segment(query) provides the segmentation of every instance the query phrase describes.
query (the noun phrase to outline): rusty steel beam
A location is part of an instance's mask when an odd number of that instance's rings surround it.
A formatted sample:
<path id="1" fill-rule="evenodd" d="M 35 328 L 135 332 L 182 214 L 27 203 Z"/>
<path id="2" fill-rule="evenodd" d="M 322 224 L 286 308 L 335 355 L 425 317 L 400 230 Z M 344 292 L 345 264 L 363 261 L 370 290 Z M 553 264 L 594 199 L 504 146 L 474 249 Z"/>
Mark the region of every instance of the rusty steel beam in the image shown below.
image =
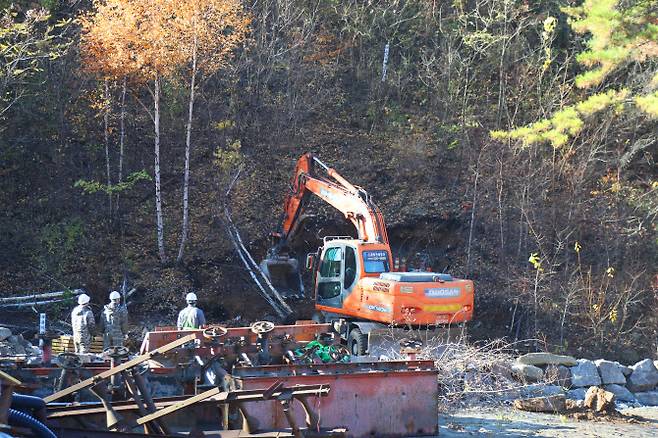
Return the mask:
<path id="1" fill-rule="evenodd" d="M 48 407 L 49 410 L 48 419 L 81 416 L 87 415 L 102 414 L 106 412 L 101 403 L 91 403 L 83 406 L 76 404 L 65 406 Z M 230 392 L 228 397 L 223 401 L 227 402 L 250 402 L 263 400 L 263 394 L 264 390 L 256 389 L 251 390 L 240 390 Z M 296 396 L 298 397 L 318 395 L 324 396 L 329 393 L 329 385 L 301 385 L 293 388 Z M 157 398 L 153 400 L 155 408 L 162 409 L 171 406 L 189 399 L 189 396 L 177 396 L 173 397 Z M 138 405 L 132 401 L 119 401 L 111 403 L 115 411 L 138 411 Z M 213 395 L 210 398 L 197 402 L 197 404 L 215 404 L 221 401 Z"/>
<path id="2" fill-rule="evenodd" d="M 234 377 L 277 377 L 290 376 L 331 374 L 329 375 L 351 374 L 358 372 L 385 372 L 431 371 L 435 370 L 435 363 L 431 360 L 402 360 L 382 362 L 378 361 L 342 363 L 302 364 L 265 365 L 250 367 L 236 367 L 233 372 Z"/>
<path id="3" fill-rule="evenodd" d="M 101 430 L 95 430 L 72 428 L 55 428 L 54 431 L 58 436 L 69 438 L 145 438 L 144 433 L 128 432 L 113 432 Z M 295 436 L 291 432 L 285 431 L 270 431 L 259 433 L 248 433 L 238 430 L 222 430 L 218 431 L 212 431 L 212 436 L 219 438 L 290 438 Z M 343 428 L 336 428 L 328 430 L 302 430 L 302 435 L 306 438 L 339 438 L 347 436 L 347 430 Z M 158 435 L 158 438 L 180 438 L 182 435 Z"/>
<path id="4" fill-rule="evenodd" d="M 225 392 L 217 387 L 173 404 L 165 408 L 159 410 L 152 414 L 138 418 L 135 422 L 140 425 L 150 422 L 184 408 L 188 407 L 205 400 L 210 400 L 216 403 L 222 404 L 232 402 L 244 402 L 266 400 L 271 398 L 275 399 L 280 396 L 287 394 L 292 398 L 299 396 L 307 396 L 312 395 L 321 396 L 329 393 L 329 385 L 307 385 L 288 388 L 283 388 L 281 385 L 272 391 L 264 390 L 257 390 L 252 392 L 252 394 L 240 394 L 244 391 L 237 391 Z"/>
<path id="5" fill-rule="evenodd" d="M 193 334 L 191 334 L 171 342 L 145 354 L 138 356 L 133 359 L 118 366 L 110 369 L 90 378 L 44 398 L 44 402 L 49 403 L 63 397 L 94 385 L 100 381 L 108 378 L 116 374 L 129 369 L 148 360 L 158 356 L 192 341 L 197 337 Z"/>

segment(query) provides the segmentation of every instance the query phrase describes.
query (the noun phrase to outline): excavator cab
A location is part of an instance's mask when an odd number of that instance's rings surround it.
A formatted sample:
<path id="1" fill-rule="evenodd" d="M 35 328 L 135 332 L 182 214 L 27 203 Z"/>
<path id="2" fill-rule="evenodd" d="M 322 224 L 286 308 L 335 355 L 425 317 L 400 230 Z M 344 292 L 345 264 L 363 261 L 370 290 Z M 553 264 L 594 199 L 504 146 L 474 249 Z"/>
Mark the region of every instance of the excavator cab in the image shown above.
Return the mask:
<path id="1" fill-rule="evenodd" d="M 363 277 L 378 277 L 381 272 L 388 271 L 388 263 L 390 255 L 385 245 L 377 244 L 364 244 L 360 241 L 347 236 L 334 237 L 329 236 L 324 238 L 324 243 L 318 263 L 312 265 L 314 277 L 316 296 L 316 303 L 320 306 L 331 308 L 342 308 L 347 300 L 352 300 L 351 296 L 356 287 L 358 280 Z"/>

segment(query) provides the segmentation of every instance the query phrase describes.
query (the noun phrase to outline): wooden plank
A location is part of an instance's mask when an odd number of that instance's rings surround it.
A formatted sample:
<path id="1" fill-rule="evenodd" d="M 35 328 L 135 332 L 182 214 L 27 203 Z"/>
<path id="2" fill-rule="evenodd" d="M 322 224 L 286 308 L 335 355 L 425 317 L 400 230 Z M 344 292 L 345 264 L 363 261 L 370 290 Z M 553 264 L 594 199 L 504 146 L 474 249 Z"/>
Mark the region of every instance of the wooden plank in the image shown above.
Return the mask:
<path id="1" fill-rule="evenodd" d="M 92 386 L 102 380 L 140 364 L 145 361 L 157 356 L 165 353 L 182 345 L 194 340 L 197 337 L 193 334 L 183 337 L 148 353 L 139 356 L 129 361 L 101 373 L 58 392 L 44 398 L 45 403 L 49 403 L 80 390 Z"/>
<path id="2" fill-rule="evenodd" d="M 17 386 L 22 384 L 19 380 L 4 372 L 0 370 L 0 382 L 5 381 L 14 386 Z"/>
<path id="3" fill-rule="evenodd" d="M 139 425 L 150 422 L 168 414 L 201 401 L 202 401 L 220 393 L 222 391 L 218 388 L 213 388 L 209 390 L 196 395 L 167 407 L 159 410 L 151 414 L 138 418 L 136 422 Z M 224 399 L 227 393 L 224 393 Z"/>

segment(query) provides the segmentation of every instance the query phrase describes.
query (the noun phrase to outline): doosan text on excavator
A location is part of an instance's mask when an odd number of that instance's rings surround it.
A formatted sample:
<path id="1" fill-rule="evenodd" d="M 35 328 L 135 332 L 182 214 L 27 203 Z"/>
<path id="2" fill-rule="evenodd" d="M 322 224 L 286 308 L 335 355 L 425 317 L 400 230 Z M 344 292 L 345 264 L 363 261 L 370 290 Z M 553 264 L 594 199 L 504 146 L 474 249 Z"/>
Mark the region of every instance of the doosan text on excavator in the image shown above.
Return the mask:
<path id="1" fill-rule="evenodd" d="M 426 342 L 460 330 L 473 317 L 474 289 L 472 280 L 454 278 L 450 274 L 429 272 L 396 272 L 383 215 L 364 189 L 350 183 L 335 170 L 326 165 L 311 153 L 307 153 L 299 158 L 292 180 L 292 188 L 284 203 L 284 218 L 280 230 L 276 235 L 278 240 L 260 266 L 278 290 L 289 293 L 303 288 L 296 258 L 288 254 L 289 246 L 307 215 L 305 213 L 311 195 L 315 195 L 340 211 L 356 228 L 357 238 L 346 236 L 324 236 L 322 245 L 316 252 L 307 255 L 306 268 L 312 270 L 316 313 L 314 319 L 324 322 L 332 322 L 354 355 L 375 355 L 386 350 L 386 344 L 397 343 L 402 339 Z M 324 171 L 325 175 L 319 175 L 318 168 Z"/>

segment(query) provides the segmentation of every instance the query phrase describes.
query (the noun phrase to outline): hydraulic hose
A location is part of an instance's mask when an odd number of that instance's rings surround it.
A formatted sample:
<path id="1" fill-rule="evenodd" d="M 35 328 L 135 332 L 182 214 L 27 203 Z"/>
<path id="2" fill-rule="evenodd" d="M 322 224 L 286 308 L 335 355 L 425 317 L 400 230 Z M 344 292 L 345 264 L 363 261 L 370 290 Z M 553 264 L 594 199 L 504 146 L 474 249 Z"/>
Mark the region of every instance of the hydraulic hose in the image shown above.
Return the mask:
<path id="1" fill-rule="evenodd" d="M 21 427 L 30 429 L 37 438 L 58 438 L 49 428 L 39 421 L 27 414 L 21 411 L 13 409 L 9 409 L 8 418 L 9 425 Z"/>
<path id="2" fill-rule="evenodd" d="M 22 411 L 27 413 L 39 421 L 44 422 L 46 417 L 46 403 L 42 398 L 33 396 L 13 393 L 11 403 L 11 408 Z"/>

